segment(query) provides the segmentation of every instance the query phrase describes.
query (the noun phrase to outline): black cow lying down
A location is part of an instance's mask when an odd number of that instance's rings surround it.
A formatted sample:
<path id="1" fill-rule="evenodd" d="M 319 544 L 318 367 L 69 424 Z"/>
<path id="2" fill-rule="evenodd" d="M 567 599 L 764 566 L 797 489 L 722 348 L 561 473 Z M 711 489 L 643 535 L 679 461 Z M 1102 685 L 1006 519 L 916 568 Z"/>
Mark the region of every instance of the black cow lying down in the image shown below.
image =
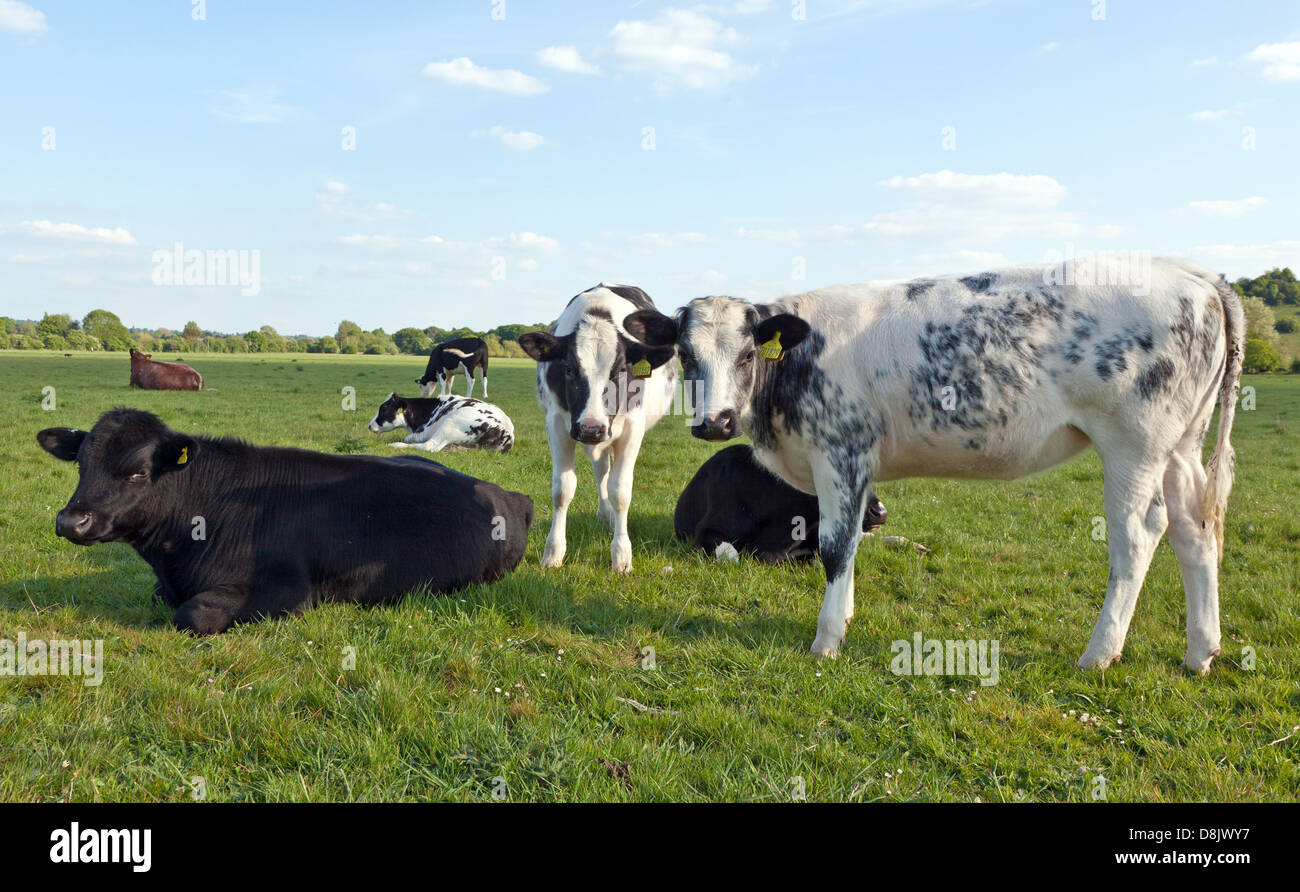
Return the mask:
<path id="1" fill-rule="evenodd" d="M 104 414 L 89 432 L 64 428 L 43 429 L 36 437 L 43 448 L 59 459 L 79 462 L 79 485 L 55 523 L 57 534 L 81 545 L 120 540 L 131 545 L 156 572 L 156 595 L 173 608 L 175 627 L 201 634 L 220 633 L 236 622 L 298 613 L 321 600 L 373 604 L 393 600 L 419 585 L 443 593 L 475 582 L 497 580 L 518 566 L 535 510 L 530 498 L 415 456 L 385 457 L 332 455 L 297 449 L 256 447 L 235 439 L 198 437 L 173 431 L 152 413 L 118 407 Z"/>
<path id="2" fill-rule="evenodd" d="M 818 497 L 793 488 L 757 463 L 751 446 L 736 445 L 718 451 L 702 465 L 678 499 L 673 518 L 677 536 L 705 549 L 719 560 L 734 559 L 740 552 L 751 554 L 763 562 L 775 564 L 788 559 L 809 560 L 817 553 L 819 517 Z M 887 512 L 882 502 L 870 491 L 862 531 L 869 532 L 885 523 Z"/>

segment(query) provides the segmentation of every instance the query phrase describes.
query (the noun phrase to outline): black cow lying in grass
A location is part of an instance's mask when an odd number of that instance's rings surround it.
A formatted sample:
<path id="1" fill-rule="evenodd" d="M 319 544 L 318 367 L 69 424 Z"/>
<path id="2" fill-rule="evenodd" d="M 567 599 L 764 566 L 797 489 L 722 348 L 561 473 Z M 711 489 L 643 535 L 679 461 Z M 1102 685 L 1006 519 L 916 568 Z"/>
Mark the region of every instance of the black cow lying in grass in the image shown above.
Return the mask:
<path id="1" fill-rule="evenodd" d="M 371 604 L 392 600 L 421 585 L 442 593 L 476 582 L 497 580 L 516 567 L 524 552 L 534 510 L 529 498 L 414 456 L 386 457 L 332 455 L 297 449 L 257 447 L 234 439 L 201 437 L 175 432 L 150 412 L 119 408 L 104 414 L 90 432 L 54 427 L 36 435 L 41 447 L 59 459 L 79 462 L 79 486 L 56 520 L 56 533 L 80 545 L 114 541 L 128 542 L 156 572 L 156 595 L 173 608 L 176 628 L 202 634 L 220 633 L 234 623 L 296 613 L 322 600 Z"/>
<path id="2" fill-rule="evenodd" d="M 774 564 L 788 559 L 809 560 L 818 552 L 819 510 L 817 497 L 792 487 L 757 463 L 751 446 L 735 445 L 717 452 L 702 465 L 678 499 L 674 516 L 676 534 L 713 554 L 718 560 L 734 560 L 741 552 L 753 555 L 761 561 Z M 863 522 L 863 532 L 870 532 L 885 522 L 887 513 L 884 504 L 871 491 Z"/>

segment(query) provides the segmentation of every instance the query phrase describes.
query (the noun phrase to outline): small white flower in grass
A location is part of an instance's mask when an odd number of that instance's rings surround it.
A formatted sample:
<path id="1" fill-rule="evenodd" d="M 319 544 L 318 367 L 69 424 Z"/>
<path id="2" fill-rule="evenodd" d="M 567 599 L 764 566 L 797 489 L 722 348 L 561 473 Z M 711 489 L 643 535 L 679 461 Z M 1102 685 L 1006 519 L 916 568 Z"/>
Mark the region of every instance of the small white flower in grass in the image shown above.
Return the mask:
<path id="1" fill-rule="evenodd" d="M 667 565 L 662 568 L 662 573 L 666 574 L 670 574 L 674 571 L 672 565 Z"/>
<path id="2" fill-rule="evenodd" d="M 540 676 L 543 678 L 545 678 L 547 677 L 545 672 L 540 672 Z"/>
<path id="3" fill-rule="evenodd" d="M 494 692 L 497 693 L 501 693 L 502 689 L 499 687 L 494 687 Z"/>

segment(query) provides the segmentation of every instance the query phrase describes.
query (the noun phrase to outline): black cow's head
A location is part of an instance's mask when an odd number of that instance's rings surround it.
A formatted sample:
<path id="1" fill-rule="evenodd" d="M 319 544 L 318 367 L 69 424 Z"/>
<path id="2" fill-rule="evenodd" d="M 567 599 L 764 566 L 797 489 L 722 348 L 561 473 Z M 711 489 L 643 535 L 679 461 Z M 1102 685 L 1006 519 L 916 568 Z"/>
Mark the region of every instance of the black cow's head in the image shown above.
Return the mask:
<path id="1" fill-rule="evenodd" d="M 571 416 L 570 435 L 574 440 L 587 444 L 601 443 L 610 436 L 613 417 L 627 409 L 621 403 L 638 375 L 637 366 L 644 360 L 652 371 L 672 360 L 676 352 L 672 344 L 653 346 L 638 342 L 624 335 L 606 315 L 588 314 L 572 333 L 560 336 L 544 331 L 527 332 L 519 337 L 519 343 L 526 353 L 540 363 L 547 363 L 544 374 L 548 386 L 560 404 Z"/>
<path id="2" fill-rule="evenodd" d="M 185 473 L 196 457 L 199 445 L 193 438 L 171 430 L 154 414 L 120 407 L 104 414 L 89 432 L 64 427 L 41 430 L 36 437 L 41 447 L 58 459 L 79 462 L 79 482 L 75 492 L 56 520 L 56 534 L 78 544 L 127 540 L 158 521 L 163 488 L 172 474 Z"/>
<path id="3" fill-rule="evenodd" d="M 409 427 L 405 415 L 407 399 L 397 396 L 394 391 L 380 406 L 376 414 L 369 424 L 369 430 L 374 433 L 383 433 L 399 427 Z"/>
<path id="4" fill-rule="evenodd" d="M 696 394 L 694 436 L 708 440 L 727 440 L 742 434 L 740 419 L 754 398 L 763 360 L 759 356 L 761 349 L 771 351 L 774 359 L 803 342 L 811 330 L 807 321 L 786 313 L 763 317 L 757 306 L 731 297 L 696 298 L 674 318 L 650 309 L 628 315 L 623 324 L 628 333 L 650 346 L 676 344 L 684 376 Z"/>

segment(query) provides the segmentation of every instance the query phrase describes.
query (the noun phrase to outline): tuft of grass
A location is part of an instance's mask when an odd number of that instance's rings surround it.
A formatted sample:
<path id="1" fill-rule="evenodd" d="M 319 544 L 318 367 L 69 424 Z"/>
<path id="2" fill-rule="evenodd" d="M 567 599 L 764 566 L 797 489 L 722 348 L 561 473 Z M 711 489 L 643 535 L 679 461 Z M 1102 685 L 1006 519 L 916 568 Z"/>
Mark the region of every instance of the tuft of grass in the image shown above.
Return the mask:
<path id="1" fill-rule="evenodd" d="M 124 544 L 78 548 L 54 537 L 52 519 L 76 486 L 76 467 L 45 455 L 34 432 L 54 424 L 86 428 L 114 404 L 149 409 L 180 430 L 242 437 L 254 443 L 385 455 L 399 434 L 370 435 L 365 423 L 391 389 L 408 396 L 426 361 L 418 357 L 294 355 L 294 376 L 275 375 L 263 356 L 194 356 L 192 362 L 214 389 L 196 393 L 131 391 L 123 355 L 0 352 L 1 421 L 10 434 L 0 447 L 0 637 L 102 639 L 106 666 L 99 687 L 65 676 L 0 677 L 0 799 L 24 801 L 191 801 L 197 777 L 213 801 L 444 800 L 588 801 L 671 800 L 786 801 L 802 790 L 810 800 L 1089 801 L 1101 776 L 1110 801 L 1292 800 L 1300 786 L 1300 735 L 1291 736 L 1300 704 L 1300 527 L 1294 514 L 1300 447 L 1289 421 L 1300 408 L 1300 377 L 1255 376 L 1257 409 L 1237 414 L 1238 477 L 1230 505 L 1222 577 L 1223 653 L 1207 679 L 1182 671 L 1184 601 L 1176 560 L 1166 544 L 1156 553 L 1121 664 L 1101 675 L 1074 669 L 1101 604 L 1107 575 L 1106 544 L 1092 539 L 1092 518 L 1102 514 L 1101 467 L 1094 454 L 1030 479 L 1011 483 L 910 480 L 877 485 L 891 515 L 885 532 L 928 545 L 929 555 L 864 540 L 856 564 L 856 616 L 840 659 L 821 663 L 807 656 L 825 581 L 819 565 L 768 567 L 746 560 L 722 566 L 673 538 L 672 511 L 678 494 L 713 447 L 690 437 L 682 417 L 668 417 L 649 433 L 639 459 L 631 519 L 635 569 L 623 578 L 609 570 L 609 533 L 596 519 L 594 485 L 584 473 L 571 514 L 566 567 L 545 572 L 537 565 L 550 520 L 550 461 L 530 361 L 492 360 L 492 396 L 516 422 L 517 443 L 511 453 L 455 452 L 436 457 L 451 467 L 527 493 L 539 507 L 524 564 L 504 580 L 441 597 L 418 592 L 391 606 L 326 605 L 293 619 L 242 626 L 203 641 L 173 631 L 168 612 L 151 601 L 153 574 Z M 999 640 L 999 681 L 988 688 L 969 676 L 895 676 L 891 644 L 918 632 L 926 638 Z M 37 397 L 47 385 L 57 388 L 57 410 L 44 412 Z M 356 388 L 356 411 L 343 411 L 343 387 Z"/>

